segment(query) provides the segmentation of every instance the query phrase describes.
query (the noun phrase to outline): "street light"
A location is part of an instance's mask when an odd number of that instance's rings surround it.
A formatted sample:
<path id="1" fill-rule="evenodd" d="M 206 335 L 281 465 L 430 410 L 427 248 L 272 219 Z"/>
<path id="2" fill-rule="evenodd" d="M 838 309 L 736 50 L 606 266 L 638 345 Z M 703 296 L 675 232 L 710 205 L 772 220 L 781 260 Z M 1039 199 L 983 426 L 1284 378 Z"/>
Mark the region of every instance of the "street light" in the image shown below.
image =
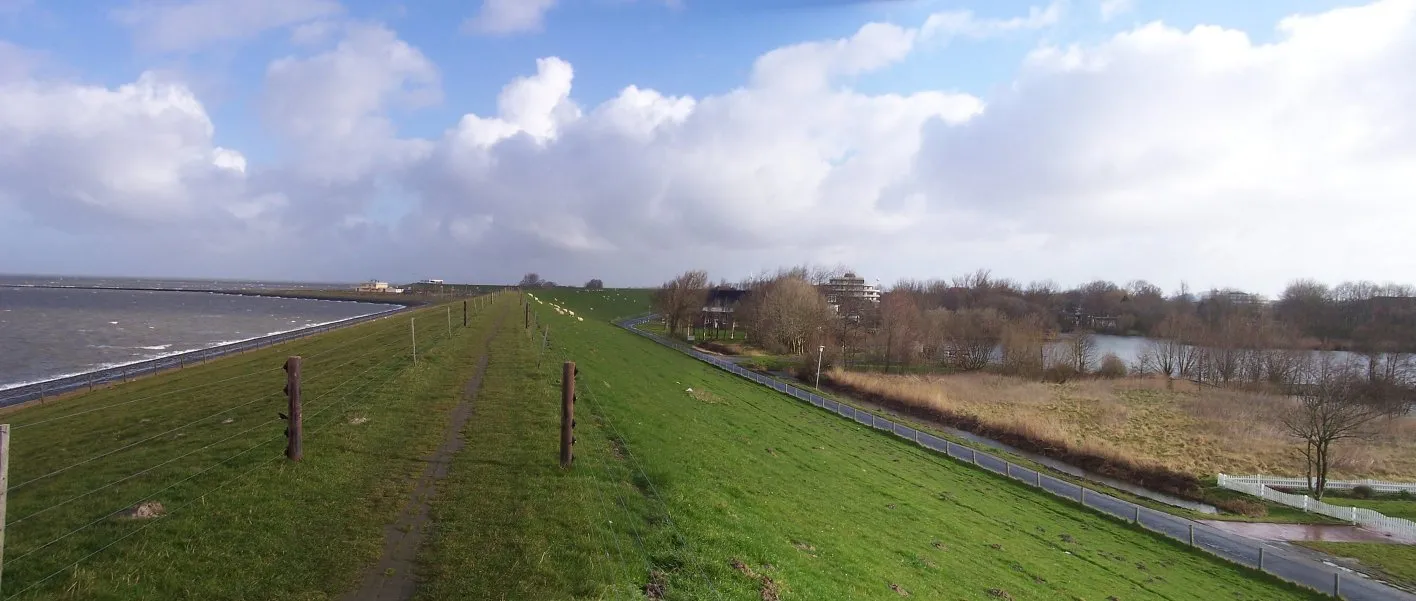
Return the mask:
<path id="1" fill-rule="evenodd" d="M 819 346 L 818 362 L 817 371 L 816 369 L 815 387 L 820 391 L 820 374 L 822 362 L 822 359 L 824 355 L 824 344 Z"/>

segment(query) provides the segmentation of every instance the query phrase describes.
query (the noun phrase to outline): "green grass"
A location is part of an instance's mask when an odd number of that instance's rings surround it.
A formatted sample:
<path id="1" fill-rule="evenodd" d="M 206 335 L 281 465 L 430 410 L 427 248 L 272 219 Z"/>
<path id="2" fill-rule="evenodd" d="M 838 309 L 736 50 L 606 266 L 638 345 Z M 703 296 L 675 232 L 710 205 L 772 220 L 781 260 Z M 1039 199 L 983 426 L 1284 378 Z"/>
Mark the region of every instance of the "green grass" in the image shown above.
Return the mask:
<path id="1" fill-rule="evenodd" d="M 1329 504 L 1341 506 L 1348 506 L 1369 509 L 1391 517 L 1416 521 L 1416 499 L 1403 499 L 1392 496 L 1384 496 L 1368 499 L 1361 499 L 1343 495 L 1343 496 L 1329 494 L 1324 496 L 1323 501 Z"/>
<path id="2" fill-rule="evenodd" d="M 1297 544 L 1339 557 L 1353 558 L 1360 561 L 1365 571 L 1375 571 L 1382 577 L 1396 584 L 1411 588 L 1416 588 L 1416 546 L 1376 543 L 1301 542 Z"/>
<path id="3" fill-rule="evenodd" d="M 547 367 L 533 374 L 525 351 L 499 350 L 493 363 L 501 383 L 477 401 L 488 422 L 468 427 L 488 455 L 465 453 L 455 462 L 448 490 L 463 490 L 436 500 L 439 542 L 424 555 L 425 563 L 469 574 L 428 587 L 425 598 L 636 598 L 648 583 L 664 586 L 666 599 L 759 599 L 768 587 L 785 599 L 898 599 L 894 586 L 923 599 L 996 599 L 993 589 L 1017 599 L 1311 599 L 1322 598 L 996 476 L 960 464 L 739 379 L 595 319 L 577 320 L 540 306 L 540 321 L 551 326 L 554 356 L 573 357 L 581 368 L 577 409 L 580 462 L 565 474 L 553 470 L 554 378 Z M 582 314 L 630 314 L 593 297 L 557 291 L 561 304 Z M 484 495 L 465 489 L 483 485 Z M 524 490 L 505 491 L 511 482 Z"/>
<path id="4" fill-rule="evenodd" d="M 12 429 L 9 505 L 3 580 L 6 594 L 23 599 L 329 599 L 355 586 L 360 570 L 379 555 L 383 525 L 392 521 L 423 465 L 421 458 L 437 445 L 446 419 L 475 363 L 489 318 L 479 314 L 470 329 L 456 328 L 449 337 L 443 308 L 433 307 L 45 404 L 5 412 Z M 304 461 L 292 464 L 283 458 L 284 358 L 293 354 L 303 355 Z M 128 520 L 110 514 L 149 499 L 162 503 L 168 515 L 153 520 Z M 409 355 L 409 318 L 417 316 L 420 361 L 414 366 Z M 516 305 L 508 296 L 494 310 Z"/>

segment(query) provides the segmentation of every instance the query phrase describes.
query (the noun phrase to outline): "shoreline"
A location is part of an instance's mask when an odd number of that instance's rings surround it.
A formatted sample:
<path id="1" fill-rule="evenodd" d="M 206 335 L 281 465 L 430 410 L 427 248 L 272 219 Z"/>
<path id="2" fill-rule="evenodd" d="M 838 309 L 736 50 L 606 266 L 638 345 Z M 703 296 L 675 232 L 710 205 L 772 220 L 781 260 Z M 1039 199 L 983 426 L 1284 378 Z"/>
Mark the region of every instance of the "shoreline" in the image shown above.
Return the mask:
<path id="1" fill-rule="evenodd" d="M 428 300 L 397 298 L 402 295 L 388 294 L 389 299 L 378 296 L 362 296 L 355 292 L 327 289 L 313 289 L 308 291 L 276 290 L 269 291 L 245 289 L 182 288 L 156 287 L 106 286 L 36 284 L 0 284 L 0 288 L 21 289 L 84 290 L 132 291 L 141 292 L 177 292 L 218 294 L 238 296 L 330 301 L 331 302 L 354 302 L 370 304 L 381 304 L 398 305 L 406 308 L 428 304 Z"/>
<path id="2" fill-rule="evenodd" d="M 0 410 L 105 385 L 125 382 L 171 369 L 182 369 L 188 364 L 200 364 L 210 360 L 327 332 L 383 318 L 407 311 L 413 304 L 380 303 L 392 306 L 384 310 L 281 332 L 272 333 L 236 341 L 225 341 L 211 346 L 167 354 L 117 365 L 111 365 L 26 383 L 0 389 Z M 86 289 L 113 289 L 90 287 Z"/>

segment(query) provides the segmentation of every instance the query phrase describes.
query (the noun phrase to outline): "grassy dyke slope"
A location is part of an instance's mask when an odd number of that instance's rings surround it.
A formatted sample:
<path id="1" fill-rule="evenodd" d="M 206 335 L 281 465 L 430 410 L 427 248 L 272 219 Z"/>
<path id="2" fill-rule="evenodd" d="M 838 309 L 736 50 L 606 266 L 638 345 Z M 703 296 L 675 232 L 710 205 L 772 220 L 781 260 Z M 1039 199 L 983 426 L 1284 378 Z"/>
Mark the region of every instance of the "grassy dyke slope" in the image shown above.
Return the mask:
<path id="1" fill-rule="evenodd" d="M 443 586 L 424 589 L 426 599 L 656 598 L 683 599 L 895 599 L 906 593 L 924 599 L 1317 599 L 1323 597 L 1239 568 L 998 477 L 961 465 L 744 381 L 614 327 L 604 319 L 646 311 L 642 294 L 555 291 L 533 304 L 540 324 L 550 325 L 551 352 L 539 371 L 533 362 L 540 336 L 522 336 L 519 350 L 494 353 L 493 371 L 514 375 L 520 382 L 478 399 L 483 424 L 469 426 L 469 445 L 484 435 L 479 454 L 465 453 L 454 462 L 449 495 L 440 497 L 438 542 L 423 556 L 427 565 L 448 567 Z M 565 357 L 579 362 L 578 465 L 568 473 L 555 470 L 556 364 Z"/>
<path id="2" fill-rule="evenodd" d="M 12 424 L 10 489 L 3 583 L 7 599 L 330 599 L 355 586 L 361 568 L 379 555 L 384 525 L 392 520 L 429 451 L 437 445 L 448 416 L 476 364 L 493 314 L 512 314 L 515 298 L 508 297 L 474 317 L 471 327 L 462 329 L 459 318 L 450 332 L 444 307 L 431 307 L 45 404 L 7 411 L 3 419 Z M 284 358 L 303 355 L 304 462 L 284 460 Z M 163 517 L 136 520 L 117 513 L 143 502 L 161 503 Z M 410 319 L 416 319 L 419 362 L 411 363 Z"/>

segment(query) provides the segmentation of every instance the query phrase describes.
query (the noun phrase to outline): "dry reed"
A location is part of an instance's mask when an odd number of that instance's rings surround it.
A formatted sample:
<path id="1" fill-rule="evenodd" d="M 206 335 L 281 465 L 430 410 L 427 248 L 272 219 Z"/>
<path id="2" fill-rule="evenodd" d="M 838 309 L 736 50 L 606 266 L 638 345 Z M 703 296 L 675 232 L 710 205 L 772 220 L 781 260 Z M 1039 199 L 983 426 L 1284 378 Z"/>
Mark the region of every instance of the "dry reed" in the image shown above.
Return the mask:
<path id="1" fill-rule="evenodd" d="M 1213 477 L 1216 473 L 1302 475 L 1301 442 L 1286 433 L 1280 420 L 1292 401 L 1280 396 L 1196 386 L 1189 382 L 1144 378 L 1109 380 L 1080 380 L 1057 384 L 986 373 L 946 375 L 885 375 L 832 370 L 829 380 L 835 385 L 933 413 L 972 417 L 986 428 L 1016 434 L 1055 445 L 1063 445 L 1068 453 L 1092 454 L 1125 465 L 1156 467 L 1198 477 Z M 1416 480 L 1416 417 L 1380 421 L 1370 439 L 1342 441 L 1334 446 L 1334 477 Z"/>

